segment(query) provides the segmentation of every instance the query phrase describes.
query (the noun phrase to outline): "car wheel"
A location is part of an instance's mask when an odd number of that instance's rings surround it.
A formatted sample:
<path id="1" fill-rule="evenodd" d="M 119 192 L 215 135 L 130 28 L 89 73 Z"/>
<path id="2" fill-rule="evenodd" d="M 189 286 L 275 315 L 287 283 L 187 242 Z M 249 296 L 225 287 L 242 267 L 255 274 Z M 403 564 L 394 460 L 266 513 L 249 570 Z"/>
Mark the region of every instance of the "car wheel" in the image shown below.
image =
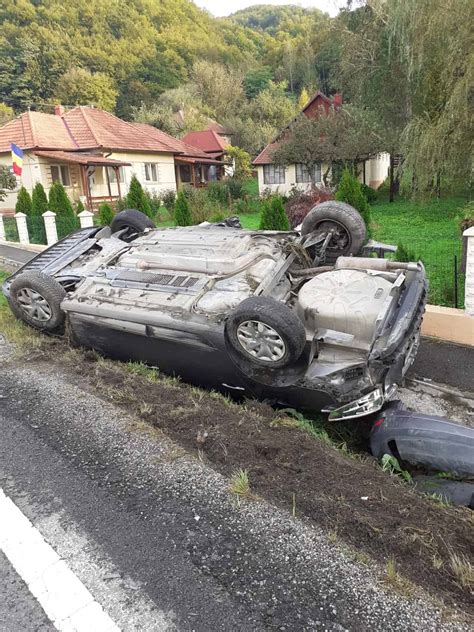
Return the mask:
<path id="1" fill-rule="evenodd" d="M 306 337 L 304 325 L 295 313 L 285 304 L 268 297 L 252 297 L 243 301 L 229 316 L 226 322 L 226 338 L 232 349 L 239 355 L 256 366 L 274 369 L 290 365 L 296 362 L 301 355 L 306 342 Z"/>
<path id="2" fill-rule="evenodd" d="M 326 250 L 325 263 L 334 263 L 339 256 L 347 256 L 356 255 L 360 252 L 366 241 L 366 228 L 364 220 L 357 210 L 348 204 L 336 201 L 328 201 L 317 205 L 311 209 L 304 219 L 302 225 L 301 234 L 320 233 L 332 230 L 333 234 Z"/>
<path id="3" fill-rule="evenodd" d="M 10 286 L 10 304 L 15 315 L 29 325 L 37 329 L 47 331 L 54 331 L 60 328 L 64 323 L 65 315 L 61 308 L 61 303 L 67 294 L 65 289 L 53 278 L 39 271 L 27 271 L 15 277 Z"/>
<path id="4" fill-rule="evenodd" d="M 121 236 L 122 241 L 132 242 L 140 233 L 142 233 L 147 229 L 157 228 L 152 220 L 145 214 L 135 209 L 126 209 L 115 215 L 111 223 L 111 229 L 112 233 L 120 231 L 125 231 Z"/>

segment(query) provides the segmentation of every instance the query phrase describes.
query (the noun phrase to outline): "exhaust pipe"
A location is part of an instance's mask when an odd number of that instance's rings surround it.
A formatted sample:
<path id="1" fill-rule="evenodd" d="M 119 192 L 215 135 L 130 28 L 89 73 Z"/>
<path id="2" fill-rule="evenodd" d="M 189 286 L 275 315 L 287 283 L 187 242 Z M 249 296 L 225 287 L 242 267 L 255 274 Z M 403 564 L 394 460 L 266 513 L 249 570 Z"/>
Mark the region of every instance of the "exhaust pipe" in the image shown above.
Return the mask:
<path id="1" fill-rule="evenodd" d="M 335 270 L 345 269 L 364 270 L 373 270 L 385 272 L 398 270 L 417 271 L 419 270 L 419 264 L 410 262 L 402 262 L 392 261 L 388 259 L 356 257 L 339 257 L 334 267 Z"/>

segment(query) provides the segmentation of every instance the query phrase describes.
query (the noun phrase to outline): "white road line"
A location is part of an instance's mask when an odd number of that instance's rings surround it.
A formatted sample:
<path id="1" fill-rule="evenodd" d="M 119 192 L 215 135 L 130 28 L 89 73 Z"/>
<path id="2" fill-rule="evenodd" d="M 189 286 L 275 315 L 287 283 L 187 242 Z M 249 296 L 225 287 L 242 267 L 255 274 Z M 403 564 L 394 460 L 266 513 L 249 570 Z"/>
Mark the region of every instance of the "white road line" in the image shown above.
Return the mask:
<path id="1" fill-rule="evenodd" d="M 44 539 L 41 534 L 11 500 L 0 487 L 0 548 L 38 601 L 55 627 L 62 632 L 120 632 L 118 627 L 77 577 Z"/>

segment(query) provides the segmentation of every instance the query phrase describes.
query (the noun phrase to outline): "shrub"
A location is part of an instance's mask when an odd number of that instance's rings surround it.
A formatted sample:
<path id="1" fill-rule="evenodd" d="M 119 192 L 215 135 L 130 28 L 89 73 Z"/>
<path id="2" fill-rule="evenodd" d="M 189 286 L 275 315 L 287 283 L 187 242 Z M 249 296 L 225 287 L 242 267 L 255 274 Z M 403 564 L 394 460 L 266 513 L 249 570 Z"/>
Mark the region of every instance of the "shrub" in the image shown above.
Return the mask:
<path id="1" fill-rule="evenodd" d="M 147 215 L 148 217 L 153 218 L 153 212 L 149 200 L 136 176 L 133 174 L 128 193 L 126 197 L 127 207 L 138 210 Z"/>
<path id="2" fill-rule="evenodd" d="M 266 201 L 262 213 L 260 225 L 260 230 L 278 230 L 285 231 L 290 230 L 290 224 L 283 205 L 283 199 L 279 196 L 274 196 L 274 197 Z"/>
<path id="3" fill-rule="evenodd" d="M 238 180 L 244 180 L 252 177 L 252 170 L 251 157 L 249 153 L 239 147 L 230 146 L 225 150 L 228 157 L 232 158 L 235 166 L 234 173 L 234 177 Z"/>
<path id="4" fill-rule="evenodd" d="M 209 199 L 218 203 L 224 206 L 228 204 L 229 198 L 231 194 L 228 184 L 229 180 L 225 182 L 221 181 L 211 182 L 208 184 L 207 191 Z"/>
<path id="5" fill-rule="evenodd" d="M 175 217 L 175 224 L 178 226 L 189 226 L 193 224 L 192 217 L 185 191 L 181 190 L 178 194 L 175 205 L 175 209 L 174 213 Z"/>
<path id="6" fill-rule="evenodd" d="M 27 215 L 27 216 L 31 215 L 32 209 L 32 202 L 30 194 L 24 186 L 22 186 L 19 191 L 17 195 L 17 199 L 15 207 L 15 213 L 23 213 Z"/>
<path id="7" fill-rule="evenodd" d="M 345 202 L 354 207 L 361 215 L 367 227 L 367 234 L 370 235 L 370 207 L 367 200 L 362 191 L 360 183 L 354 175 L 346 168 L 343 172 L 335 198 L 337 200 Z"/>
<path id="8" fill-rule="evenodd" d="M 158 216 L 161 206 L 161 198 L 156 192 L 150 193 L 145 190 L 145 195 L 147 198 L 150 205 L 151 210 L 152 214 L 152 218 L 156 218 Z"/>
<path id="9" fill-rule="evenodd" d="M 419 258 L 414 251 L 409 250 L 403 243 L 398 243 L 397 250 L 395 254 L 395 261 L 405 262 L 418 261 Z"/>
<path id="10" fill-rule="evenodd" d="M 43 186 L 41 182 L 37 182 L 34 187 L 32 195 L 32 215 L 38 216 L 42 216 L 42 214 L 48 210 L 48 199 L 45 191 Z"/>
<path id="11" fill-rule="evenodd" d="M 106 203 L 99 204 L 98 213 L 98 217 L 100 225 L 110 225 L 114 217 L 114 212 L 110 204 Z"/>
<path id="12" fill-rule="evenodd" d="M 162 193 L 161 199 L 163 204 L 170 213 L 173 213 L 176 201 L 176 191 L 172 189 L 166 191 Z"/>
<path id="13" fill-rule="evenodd" d="M 365 184 L 361 184 L 361 189 L 364 195 L 369 203 L 376 201 L 378 197 L 377 192 L 376 190 L 369 186 Z"/>
<path id="14" fill-rule="evenodd" d="M 48 206 L 50 211 L 54 212 L 57 216 L 68 217 L 75 217 L 72 205 L 63 185 L 59 182 L 54 182 L 51 186 L 49 193 L 49 202 Z"/>
<path id="15" fill-rule="evenodd" d="M 244 196 L 245 188 L 244 182 L 236 177 L 232 177 L 226 181 L 228 189 L 230 193 L 231 198 L 235 200 L 240 199 Z"/>
<path id="16" fill-rule="evenodd" d="M 329 188 L 320 187 L 313 185 L 308 191 L 301 191 L 295 188 L 291 192 L 288 200 L 285 206 L 287 215 L 289 219 L 290 223 L 293 228 L 301 224 L 308 213 L 316 204 L 333 199 L 333 194 Z"/>
<path id="17" fill-rule="evenodd" d="M 75 211 L 76 215 L 79 215 L 79 213 L 83 212 L 85 209 L 84 205 L 81 200 L 78 200 L 75 205 Z"/>

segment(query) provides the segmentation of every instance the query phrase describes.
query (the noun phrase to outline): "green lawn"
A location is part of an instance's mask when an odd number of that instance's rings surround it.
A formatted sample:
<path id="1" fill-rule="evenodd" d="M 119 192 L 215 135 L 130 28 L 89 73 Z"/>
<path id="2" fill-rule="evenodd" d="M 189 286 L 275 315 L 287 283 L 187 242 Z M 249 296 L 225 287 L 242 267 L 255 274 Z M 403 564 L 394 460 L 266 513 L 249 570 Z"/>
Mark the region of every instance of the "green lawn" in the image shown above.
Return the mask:
<path id="1" fill-rule="evenodd" d="M 401 243 L 425 264 L 430 284 L 429 301 L 434 304 L 454 306 L 454 264 L 456 256 L 459 266 L 461 249 L 459 217 L 467 199 L 460 197 L 451 197 L 446 199 L 417 202 L 401 199 L 391 204 L 385 200 L 374 202 L 371 207 L 373 238 L 380 241 L 397 245 Z M 464 294 L 462 275 L 458 274 L 458 306 L 463 306 Z"/>

